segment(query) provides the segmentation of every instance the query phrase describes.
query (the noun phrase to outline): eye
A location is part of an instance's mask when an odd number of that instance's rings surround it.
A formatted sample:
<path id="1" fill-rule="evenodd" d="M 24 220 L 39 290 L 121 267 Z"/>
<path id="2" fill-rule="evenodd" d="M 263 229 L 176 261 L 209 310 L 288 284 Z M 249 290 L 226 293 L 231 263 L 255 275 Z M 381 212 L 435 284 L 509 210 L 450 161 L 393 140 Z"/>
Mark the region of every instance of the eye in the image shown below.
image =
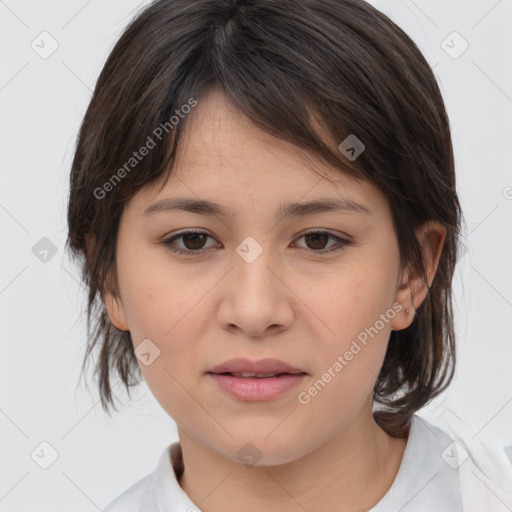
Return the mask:
<path id="1" fill-rule="evenodd" d="M 208 233 L 201 231 L 188 231 L 173 236 L 161 242 L 164 247 L 170 251 L 175 253 L 189 255 L 194 255 L 204 248 L 204 243 L 207 238 L 212 238 Z M 175 247 L 175 240 L 180 240 L 184 245 L 184 249 Z"/>
<path id="2" fill-rule="evenodd" d="M 344 248 L 344 246 L 349 245 L 350 241 L 326 231 L 318 230 L 314 230 L 303 234 L 298 238 L 304 238 L 307 242 L 308 248 L 313 250 L 314 253 L 319 254 L 323 254 L 338 251 Z M 326 249 L 322 247 L 330 240 L 336 242 L 333 247 Z M 320 246 L 320 250 L 315 250 L 319 248 Z"/>
<path id="3" fill-rule="evenodd" d="M 174 253 L 192 256 L 203 253 L 204 245 L 205 241 L 209 238 L 213 238 L 207 232 L 201 231 L 192 231 L 190 230 L 173 236 L 162 241 L 161 244 L 168 250 Z M 335 235 L 329 232 L 320 230 L 314 230 L 302 234 L 298 239 L 302 238 L 306 239 L 307 249 L 316 254 L 323 254 L 338 251 L 351 243 L 349 240 Z M 325 246 L 330 240 L 335 241 L 334 248 L 325 249 Z M 181 241 L 182 247 L 176 247 L 176 241 Z"/>

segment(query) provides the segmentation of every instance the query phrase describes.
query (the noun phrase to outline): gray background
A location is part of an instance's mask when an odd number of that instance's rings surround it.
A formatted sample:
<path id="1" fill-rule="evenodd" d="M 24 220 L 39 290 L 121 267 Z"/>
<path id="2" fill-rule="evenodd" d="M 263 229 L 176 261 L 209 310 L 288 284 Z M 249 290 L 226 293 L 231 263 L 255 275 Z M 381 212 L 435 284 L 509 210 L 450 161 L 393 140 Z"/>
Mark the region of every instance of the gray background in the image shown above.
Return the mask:
<path id="1" fill-rule="evenodd" d="M 125 405 L 109 419 L 102 411 L 94 385 L 88 389 L 78 379 L 85 343 L 85 292 L 79 282 L 78 273 L 63 251 L 66 234 L 66 206 L 69 170 L 75 138 L 95 82 L 110 49 L 136 10 L 149 2 L 88 0 L 46 1 L 0 0 L 0 30 L 2 62 L 0 69 L 0 165 L 2 184 L 0 191 L 0 225 L 2 241 L 0 273 L 0 310 L 2 331 L 0 369 L 0 511 L 45 512 L 102 510 L 110 501 L 138 479 L 152 471 L 162 450 L 177 437 L 175 425 L 142 384 L 131 403 L 117 386 L 116 390 Z M 445 99 L 453 131 L 459 190 L 466 220 L 465 251 L 456 269 L 455 290 L 459 360 L 457 376 L 449 390 L 421 413 L 437 425 L 460 418 L 474 438 L 512 445 L 512 347 L 510 331 L 512 311 L 511 233 L 512 207 L 512 76 L 510 60 L 512 53 L 512 1 L 376 0 L 371 3 L 391 17 L 415 40 L 433 67 Z"/>

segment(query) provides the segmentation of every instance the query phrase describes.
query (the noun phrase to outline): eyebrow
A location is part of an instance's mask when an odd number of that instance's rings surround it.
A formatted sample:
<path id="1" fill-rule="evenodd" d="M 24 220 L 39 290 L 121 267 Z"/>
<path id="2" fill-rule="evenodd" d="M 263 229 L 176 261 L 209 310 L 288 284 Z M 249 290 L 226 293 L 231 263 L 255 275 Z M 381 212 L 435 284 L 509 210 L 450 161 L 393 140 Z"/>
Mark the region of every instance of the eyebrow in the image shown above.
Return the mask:
<path id="1" fill-rule="evenodd" d="M 276 220 L 286 217 L 303 217 L 312 214 L 328 212 L 337 212 L 349 214 L 354 214 L 371 215 L 370 209 L 362 204 L 346 199 L 339 199 L 325 198 L 302 203 L 284 203 L 280 205 L 276 212 Z M 228 218 L 232 218 L 236 216 L 236 212 L 222 205 L 206 199 L 196 199 L 181 197 L 171 198 L 162 199 L 154 203 L 145 209 L 142 216 L 147 216 L 161 212 L 178 211 L 185 211 L 203 215 L 213 215 Z"/>

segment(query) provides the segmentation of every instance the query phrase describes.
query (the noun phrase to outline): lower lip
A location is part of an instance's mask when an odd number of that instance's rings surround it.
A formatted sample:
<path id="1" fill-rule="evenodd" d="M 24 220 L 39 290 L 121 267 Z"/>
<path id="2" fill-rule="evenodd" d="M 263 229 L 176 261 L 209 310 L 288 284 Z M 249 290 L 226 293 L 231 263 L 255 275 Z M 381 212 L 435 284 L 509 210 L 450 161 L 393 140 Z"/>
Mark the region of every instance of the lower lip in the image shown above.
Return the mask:
<path id="1" fill-rule="evenodd" d="M 217 383 L 223 390 L 239 399 L 247 401 L 258 401 L 269 400 L 274 398 L 298 385 L 306 375 L 305 373 L 297 374 L 288 374 L 277 377 L 261 378 L 250 378 L 236 377 L 232 375 L 228 375 L 208 373 Z"/>

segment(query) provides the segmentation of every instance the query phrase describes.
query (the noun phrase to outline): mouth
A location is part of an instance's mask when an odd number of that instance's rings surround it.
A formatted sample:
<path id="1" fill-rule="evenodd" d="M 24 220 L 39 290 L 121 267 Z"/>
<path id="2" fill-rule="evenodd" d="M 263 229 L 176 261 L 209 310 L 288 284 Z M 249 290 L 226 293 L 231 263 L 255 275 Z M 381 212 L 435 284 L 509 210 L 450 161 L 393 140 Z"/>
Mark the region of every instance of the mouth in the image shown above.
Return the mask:
<path id="1" fill-rule="evenodd" d="M 233 359 L 215 367 L 206 373 L 216 382 L 220 389 L 230 396 L 243 401 L 262 401 L 274 399 L 299 384 L 309 374 L 277 359 L 266 359 L 254 362 L 244 359 Z"/>
<path id="2" fill-rule="evenodd" d="M 235 358 L 220 364 L 211 369 L 206 373 L 221 374 L 228 374 L 242 378 L 269 378 L 287 374 L 292 375 L 307 373 L 280 360 L 268 358 L 257 361 L 253 361 L 243 358 Z"/>
<path id="3" fill-rule="evenodd" d="M 261 379 L 279 377 L 287 375 L 298 375 L 305 374 L 305 372 L 296 372 L 292 373 L 286 372 L 259 373 L 255 372 L 224 372 L 220 373 L 212 372 L 207 372 L 216 375 L 228 375 L 239 378 L 254 378 Z"/>

